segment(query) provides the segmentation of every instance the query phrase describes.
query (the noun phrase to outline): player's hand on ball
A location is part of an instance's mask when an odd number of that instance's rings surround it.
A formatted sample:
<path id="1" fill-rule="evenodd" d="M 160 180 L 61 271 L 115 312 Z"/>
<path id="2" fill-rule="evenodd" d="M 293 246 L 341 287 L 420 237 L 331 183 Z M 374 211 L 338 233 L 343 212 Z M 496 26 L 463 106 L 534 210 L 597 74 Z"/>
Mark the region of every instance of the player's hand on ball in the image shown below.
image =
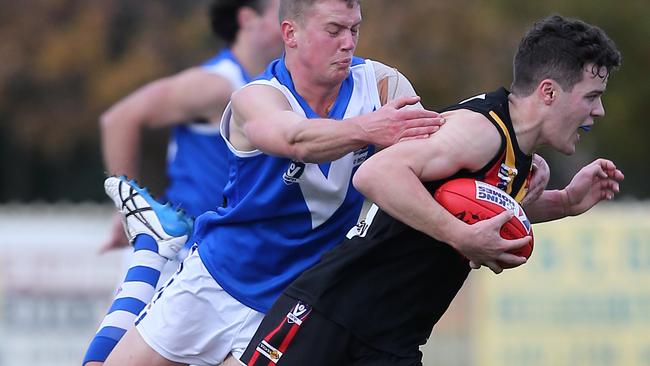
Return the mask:
<path id="1" fill-rule="evenodd" d="M 456 233 L 455 238 L 450 244 L 468 260 L 471 267 L 477 269 L 484 265 L 488 267 L 495 273 L 500 273 L 503 269 L 516 267 L 524 263 L 531 254 L 533 249 L 533 233 L 531 224 L 522 208 L 514 198 L 495 186 L 468 178 L 456 178 L 443 183 L 434 193 L 434 197 L 438 203 L 458 219 L 466 223 L 459 228 L 462 232 Z"/>
<path id="2" fill-rule="evenodd" d="M 505 211 L 493 217 L 467 226 L 470 232 L 465 243 L 460 243 L 459 249 L 464 256 L 469 260 L 471 268 L 477 269 L 484 265 L 497 274 L 502 272 L 504 268 L 512 268 L 525 264 L 528 258 L 511 253 L 530 244 L 532 238 L 528 236 L 516 239 L 505 239 L 500 235 L 501 227 L 513 217 L 512 211 Z"/>

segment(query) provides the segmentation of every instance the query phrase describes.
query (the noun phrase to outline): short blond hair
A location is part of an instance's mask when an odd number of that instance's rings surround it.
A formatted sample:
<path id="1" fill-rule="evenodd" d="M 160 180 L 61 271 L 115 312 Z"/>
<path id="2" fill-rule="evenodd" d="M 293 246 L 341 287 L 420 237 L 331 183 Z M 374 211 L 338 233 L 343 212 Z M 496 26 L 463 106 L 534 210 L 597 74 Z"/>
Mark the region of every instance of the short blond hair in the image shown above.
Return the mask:
<path id="1" fill-rule="evenodd" d="M 280 4 L 279 13 L 279 21 L 281 22 L 288 19 L 300 20 L 304 14 L 306 9 L 313 7 L 314 3 L 325 0 L 281 0 Z M 360 0 L 339 0 L 345 2 L 349 8 L 353 8 L 355 6 L 360 6 Z"/>

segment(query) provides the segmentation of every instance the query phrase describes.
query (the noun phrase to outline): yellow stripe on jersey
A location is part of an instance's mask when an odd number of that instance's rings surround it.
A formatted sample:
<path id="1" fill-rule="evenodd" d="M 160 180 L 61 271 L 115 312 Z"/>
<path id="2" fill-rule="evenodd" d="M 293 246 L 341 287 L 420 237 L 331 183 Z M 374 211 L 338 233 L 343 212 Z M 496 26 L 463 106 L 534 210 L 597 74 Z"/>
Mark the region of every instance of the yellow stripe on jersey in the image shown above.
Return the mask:
<path id="1" fill-rule="evenodd" d="M 517 193 L 515 197 L 514 197 L 517 202 L 521 203 L 527 192 L 526 183 L 524 183 L 520 188 L 519 192 Z"/>
<path id="2" fill-rule="evenodd" d="M 491 117 L 495 120 L 502 130 L 506 139 L 506 154 L 505 165 L 515 171 L 517 171 L 516 166 L 516 157 L 510 134 L 504 122 L 500 118 L 494 111 L 490 111 L 489 113 Z M 515 195 L 512 195 L 518 203 L 522 200 L 526 193 L 526 184 L 523 184 Z M 509 181 L 506 189 L 506 193 L 511 194 L 513 189 L 514 177 L 512 177 Z M 526 174 L 529 172 L 520 172 Z"/>

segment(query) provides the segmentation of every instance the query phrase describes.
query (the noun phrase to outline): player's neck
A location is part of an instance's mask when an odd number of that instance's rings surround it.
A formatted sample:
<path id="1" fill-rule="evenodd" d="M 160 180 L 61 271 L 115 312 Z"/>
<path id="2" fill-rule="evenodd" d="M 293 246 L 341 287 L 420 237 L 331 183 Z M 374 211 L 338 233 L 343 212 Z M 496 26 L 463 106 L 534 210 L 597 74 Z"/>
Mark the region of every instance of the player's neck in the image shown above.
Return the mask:
<path id="1" fill-rule="evenodd" d="M 530 98 L 522 98 L 510 93 L 509 100 L 509 108 L 510 116 L 517 140 L 518 145 L 523 152 L 530 155 L 534 153 L 538 146 L 538 140 L 541 126 L 540 119 L 536 112 L 537 109 L 531 104 L 535 102 Z"/>
<path id="2" fill-rule="evenodd" d="M 252 77 L 256 76 L 264 71 L 269 61 L 271 61 L 264 57 L 254 50 L 253 47 L 248 46 L 241 40 L 237 40 L 231 47 L 231 51 L 235 57 L 247 73 Z"/>
<path id="3" fill-rule="evenodd" d="M 333 82 L 324 81 L 303 65 L 298 62 L 294 62 L 288 57 L 285 59 L 287 68 L 291 74 L 295 89 L 298 93 L 318 115 L 324 118 L 327 116 L 338 95 L 342 81 L 331 81 Z"/>

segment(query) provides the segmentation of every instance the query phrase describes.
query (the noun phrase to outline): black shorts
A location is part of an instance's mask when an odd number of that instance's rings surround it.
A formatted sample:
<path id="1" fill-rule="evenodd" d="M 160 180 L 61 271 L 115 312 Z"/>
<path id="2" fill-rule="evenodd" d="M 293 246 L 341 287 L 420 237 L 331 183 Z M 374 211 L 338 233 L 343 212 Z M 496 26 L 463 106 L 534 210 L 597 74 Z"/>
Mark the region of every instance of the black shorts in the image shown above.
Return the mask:
<path id="1" fill-rule="evenodd" d="M 265 317 L 240 360 L 244 364 L 251 366 L 318 366 L 346 365 L 355 366 L 422 366 L 421 359 L 399 357 L 392 354 L 375 349 L 362 342 L 345 328 L 329 320 L 306 304 L 283 294 L 275 303 Z"/>

